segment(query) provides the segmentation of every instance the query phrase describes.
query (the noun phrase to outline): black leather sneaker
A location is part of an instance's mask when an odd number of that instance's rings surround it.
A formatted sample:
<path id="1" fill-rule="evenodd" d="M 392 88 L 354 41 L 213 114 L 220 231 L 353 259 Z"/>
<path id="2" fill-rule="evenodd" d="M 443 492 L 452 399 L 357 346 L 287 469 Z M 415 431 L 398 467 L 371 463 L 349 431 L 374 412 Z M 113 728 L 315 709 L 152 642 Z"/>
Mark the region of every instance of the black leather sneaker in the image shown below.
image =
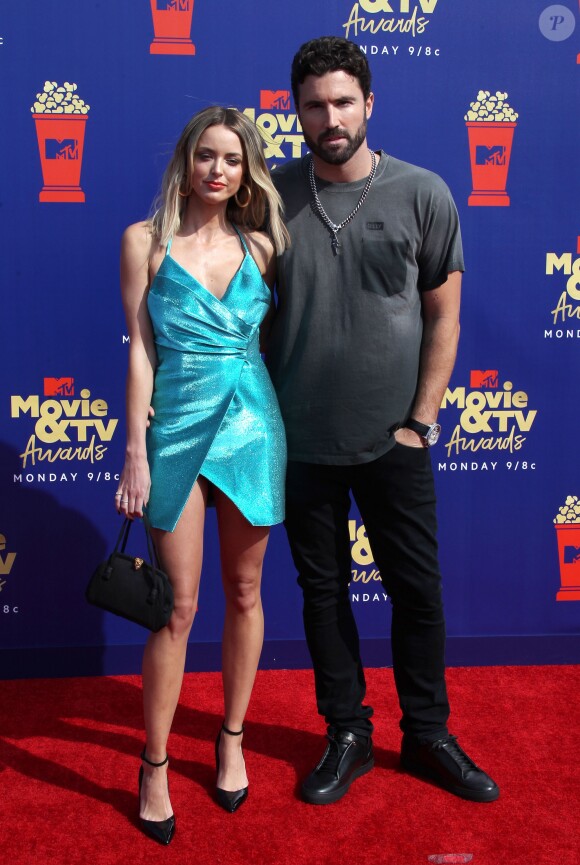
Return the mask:
<path id="1" fill-rule="evenodd" d="M 337 801 L 345 795 L 353 781 L 371 770 L 374 765 L 373 747 L 371 738 L 365 739 L 345 730 L 339 730 L 334 735 L 327 734 L 328 744 L 320 762 L 305 780 L 301 787 L 302 798 L 310 804 L 329 804 Z"/>
<path id="2" fill-rule="evenodd" d="M 449 735 L 432 743 L 421 743 L 409 736 L 403 735 L 401 752 L 401 765 L 403 769 L 415 775 L 428 777 L 446 790 L 460 797 L 479 802 L 490 802 L 496 800 L 500 793 L 498 786 L 486 773 L 477 766 L 458 744 L 455 736 Z"/>

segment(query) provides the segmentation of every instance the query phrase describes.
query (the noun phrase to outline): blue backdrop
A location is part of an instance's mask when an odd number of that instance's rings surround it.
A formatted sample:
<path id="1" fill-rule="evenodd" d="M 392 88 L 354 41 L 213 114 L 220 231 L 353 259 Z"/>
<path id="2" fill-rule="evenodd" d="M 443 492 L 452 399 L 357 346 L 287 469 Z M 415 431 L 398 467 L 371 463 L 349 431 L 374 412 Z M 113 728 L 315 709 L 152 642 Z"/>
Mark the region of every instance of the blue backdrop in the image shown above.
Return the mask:
<path id="1" fill-rule="evenodd" d="M 579 661 L 580 576 L 579 430 L 580 258 L 578 114 L 580 8 L 575 2 L 428 0 L 328 0 L 324 3 L 206 0 L 31 0 L 5 7 L 0 22 L 3 253 L 1 257 L 2 313 L 0 408 L 0 676 L 129 672 L 137 670 L 146 632 L 86 605 L 83 592 L 92 569 L 107 554 L 120 525 L 112 504 L 124 450 L 124 384 L 128 346 L 118 284 L 119 239 L 126 224 L 145 218 L 180 130 L 195 111 L 209 104 L 235 105 L 253 117 L 263 134 L 271 167 L 306 151 L 288 87 L 292 54 L 306 39 L 325 34 L 345 35 L 361 46 L 372 65 L 375 108 L 369 130 L 370 145 L 438 172 L 452 188 L 462 221 L 466 261 L 460 351 L 441 413 L 443 437 L 432 453 L 437 483 L 450 664 Z M 266 639 L 263 666 L 306 666 L 299 593 L 282 526 L 273 530 L 265 568 Z M 352 511 L 353 602 L 360 625 L 366 664 L 386 664 L 389 610 L 358 514 Z M 199 612 L 192 632 L 188 669 L 218 667 L 222 604 L 214 515 L 210 513 Z"/>

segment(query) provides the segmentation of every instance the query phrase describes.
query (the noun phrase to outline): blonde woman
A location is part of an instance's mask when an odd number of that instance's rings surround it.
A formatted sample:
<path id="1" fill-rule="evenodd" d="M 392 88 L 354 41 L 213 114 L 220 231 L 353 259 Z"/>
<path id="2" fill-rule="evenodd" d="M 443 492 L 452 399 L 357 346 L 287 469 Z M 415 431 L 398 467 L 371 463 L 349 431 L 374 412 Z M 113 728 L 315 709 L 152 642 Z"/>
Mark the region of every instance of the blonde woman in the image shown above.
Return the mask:
<path id="1" fill-rule="evenodd" d="M 281 201 L 269 177 L 258 130 L 242 113 L 232 108 L 211 107 L 196 114 L 185 127 L 164 176 L 159 206 L 152 220 L 128 226 L 122 238 L 121 287 L 130 340 L 127 388 L 127 441 L 125 462 L 115 498 L 118 511 L 130 517 L 148 513 L 160 559 L 174 589 L 175 608 L 168 626 L 148 639 L 143 662 L 144 715 L 146 739 L 139 778 L 140 824 L 146 834 L 168 845 L 176 827 L 167 783 L 167 742 L 182 683 L 188 637 L 196 611 L 202 563 L 204 516 L 209 497 L 216 504 L 226 608 L 222 647 L 224 721 L 216 740 L 217 802 L 233 813 L 248 797 L 248 781 L 241 747 L 244 722 L 263 642 L 263 617 L 260 595 L 262 565 L 270 526 L 282 521 L 286 451 L 284 432 L 276 398 L 259 351 L 259 329 L 271 309 L 276 256 L 289 242 L 281 217 Z M 147 419 L 150 404 L 155 410 L 148 430 Z M 259 230 L 268 219 L 268 233 Z"/>

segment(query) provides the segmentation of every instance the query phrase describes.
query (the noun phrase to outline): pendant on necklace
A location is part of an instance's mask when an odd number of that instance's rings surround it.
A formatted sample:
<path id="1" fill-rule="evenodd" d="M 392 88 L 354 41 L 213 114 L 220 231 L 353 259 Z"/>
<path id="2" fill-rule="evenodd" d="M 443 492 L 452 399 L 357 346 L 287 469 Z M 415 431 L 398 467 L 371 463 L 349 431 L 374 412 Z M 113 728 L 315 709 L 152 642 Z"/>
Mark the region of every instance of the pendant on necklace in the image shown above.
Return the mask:
<path id="1" fill-rule="evenodd" d="M 369 150 L 371 161 L 371 169 L 361 195 L 357 204 L 350 214 L 338 224 L 332 222 L 325 211 L 318 194 L 314 172 L 314 164 L 312 155 L 311 155 L 308 169 L 310 186 L 313 199 L 312 205 L 318 216 L 331 233 L 331 246 L 334 256 L 340 255 L 342 251 L 340 243 L 338 239 L 338 232 L 350 223 L 362 206 L 369 191 L 375 175 L 377 162 L 376 157 L 373 151 Z"/>

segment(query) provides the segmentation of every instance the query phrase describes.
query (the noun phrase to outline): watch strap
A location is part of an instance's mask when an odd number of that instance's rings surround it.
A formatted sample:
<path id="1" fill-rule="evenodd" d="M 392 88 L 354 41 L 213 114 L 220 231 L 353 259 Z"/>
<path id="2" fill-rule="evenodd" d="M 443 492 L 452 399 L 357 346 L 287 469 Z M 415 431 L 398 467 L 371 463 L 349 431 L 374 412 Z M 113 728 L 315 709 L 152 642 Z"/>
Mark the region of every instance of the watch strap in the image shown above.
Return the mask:
<path id="1" fill-rule="evenodd" d="M 405 427 L 415 432 L 424 438 L 426 437 L 431 427 L 412 418 L 409 418 L 404 425 Z"/>

